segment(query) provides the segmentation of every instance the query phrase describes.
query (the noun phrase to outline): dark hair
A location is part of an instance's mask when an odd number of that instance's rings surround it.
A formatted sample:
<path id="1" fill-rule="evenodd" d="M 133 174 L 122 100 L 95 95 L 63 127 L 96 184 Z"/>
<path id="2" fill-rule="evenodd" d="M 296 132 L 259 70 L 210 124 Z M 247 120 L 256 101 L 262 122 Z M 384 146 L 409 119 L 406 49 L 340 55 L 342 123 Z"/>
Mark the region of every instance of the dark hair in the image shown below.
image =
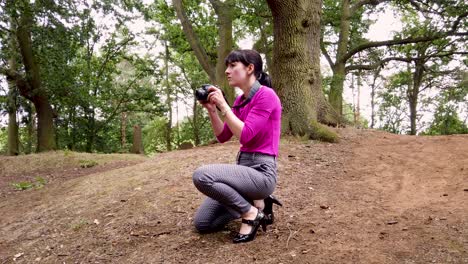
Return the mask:
<path id="1" fill-rule="evenodd" d="M 233 62 L 240 62 L 244 65 L 247 66 L 251 64 L 254 66 L 254 73 L 256 78 L 261 84 L 266 86 L 271 87 L 271 79 L 269 75 L 263 71 L 263 63 L 262 59 L 260 55 L 257 51 L 253 50 L 246 49 L 244 50 L 234 50 L 226 57 L 225 62 L 226 66 Z"/>

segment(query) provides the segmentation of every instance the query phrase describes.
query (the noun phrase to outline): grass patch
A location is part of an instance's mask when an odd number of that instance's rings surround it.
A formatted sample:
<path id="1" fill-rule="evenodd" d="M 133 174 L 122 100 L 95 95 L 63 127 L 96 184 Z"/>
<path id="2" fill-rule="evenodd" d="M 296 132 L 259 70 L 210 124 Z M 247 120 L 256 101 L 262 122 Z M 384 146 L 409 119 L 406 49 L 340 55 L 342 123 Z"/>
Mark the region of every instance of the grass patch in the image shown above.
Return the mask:
<path id="1" fill-rule="evenodd" d="M 79 163 L 81 168 L 90 168 L 95 166 L 99 164 L 99 163 L 93 160 L 80 160 Z"/>
<path id="2" fill-rule="evenodd" d="M 42 153 L 16 156 L 0 156 L 0 175 L 34 174 L 38 171 L 44 171 L 62 169 L 75 168 L 85 166 L 91 167 L 98 164 L 103 165 L 111 162 L 120 161 L 143 161 L 147 159 L 147 157 L 141 155 L 127 154 L 105 154 L 83 153 L 66 150 L 64 151 L 54 151 Z"/>
<path id="3" fill-rule="evenodd" d="M 79 219 L 79 220 L 71 224 L 71 226 L 70 226 L 73 231 L 77 231 L 84 227 L 84 226 L 88 225 L 88 221 L 85 219 Z"/>
<path id="4" fill-rule="evenodd" d="M 20 190 L 20 191 L 24 190 L 33 189 L 31 188 L 39 189 L 46 185 L 46 181 L 44 178 L 40 177 L 36 177 L 35 181 L 33 182 L 24 181 L 16 183 L 12 183 L 12 187 L 13 186 L 15 190 Z"/>

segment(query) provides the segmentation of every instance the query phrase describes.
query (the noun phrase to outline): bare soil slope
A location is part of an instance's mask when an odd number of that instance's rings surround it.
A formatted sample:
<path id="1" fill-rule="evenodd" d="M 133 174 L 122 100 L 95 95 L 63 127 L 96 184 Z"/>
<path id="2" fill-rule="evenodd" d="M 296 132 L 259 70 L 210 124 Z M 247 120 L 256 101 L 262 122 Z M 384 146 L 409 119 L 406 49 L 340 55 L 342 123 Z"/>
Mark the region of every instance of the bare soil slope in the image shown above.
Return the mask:
<path id="1" fill-rule="evenodd" d="M 276 222 L 265 232 L 260 231 L 256 240 L 250 243 L 237 245 L 231 243 L 232 233 L 238 230 L 239 222 L 233 222 L 222 232 L 205 235 L 197 234 L 192 225 L 192 216 L 204 197 L 192 185 L 191 174 L 198 166 L 208 163 L 234 163 L 239 144 L 229 143 L 161 154 L 142 162 L 116 161 L 89 173 L 75 173 L 58 169 L 48 171 L 52 175 L 67 175 L 55 178 L 42 189 L 17 192 L 7 191 L 8 182 L 20 174 L 0 173 L 0 191 L 4 189 L 0 202 L 0 263 L 250 263 L 468 263 L 468 136 L 419 137 L 394 135 L 371 130 L 339 129 L 343 141 L 337 144 L 302 142 L 289 138 L 282 139 L 279 161 L 279 182 L 275 193 L 285 206 L 281 208 L 275 207 Z M 28 171 L 22 174 L 41 176 L 43 172 Z"/>

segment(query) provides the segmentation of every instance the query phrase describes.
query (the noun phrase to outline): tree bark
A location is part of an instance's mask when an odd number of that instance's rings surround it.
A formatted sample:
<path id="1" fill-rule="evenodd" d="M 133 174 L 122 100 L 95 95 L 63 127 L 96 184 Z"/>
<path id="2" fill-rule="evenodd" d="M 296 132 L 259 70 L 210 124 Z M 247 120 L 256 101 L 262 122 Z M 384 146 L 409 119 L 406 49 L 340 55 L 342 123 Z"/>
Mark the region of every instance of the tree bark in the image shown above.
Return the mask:
<path id="1" fill-rule="evenodd" d="M 142 130 L 140 126 L 139 125 L 135 125 L 133 131 L 133 144 L 131 152 L 137 154 L 144 154 L 144 151 L 142 139 Z"/>
<path id="2" fill-rule="evenodd" d="M 15 156 L 19 154 L 19 137 L 17 120 L 16 116 L 17 112 L 17 102 L 16 104 L 17 97 L 17 93 L 16 86 L 13 80 L 8 81 L 9 88 L 8 99 L 8 113 L 9 117 L 8 128 L 8 155 Z M 9 63 L 11 69 L 15 69 L 14 59 L 10 59 Z"/>
<path id="3" fill-rule="evenodd" d="M 205 50 L 202 46 L 200 41 L 198 37 L 195 33 L 191 24 L 187 16 L 183 6 L 182 0 L 173 0 L 173 5 L 177 15 L 182 25 L 183 30 L 188 42 L 193 50 L 196 57 L 204 70 L 208 75 L 210 81 L 214 83 L 216 80 L 216 75 L 215 68 L 212 64 Z"/>
<path id="4" fill-rule="evenodd" d="M 373 81 L 371 87 L 371 121 L 370 128 L 372 128 L 373 129 L 375 125 L 375 103 L 376 85 L 376 81 L 380 73 L 381 68 L 379 66 L 374 72 L 373 77 Z"/>
<path id="5" fill-rule="evenodd" d="M 18 95 L 16 86 L 14 80 L 10 79 L 8 81 L 9 92 L 8 93 L 8 106 L 7 106 L 9 118 L 8 127 L 8 155 L 15 156 L 19 154 L 19 137 L 17 119 L 16 117 L 17 113 L 17 99 Z M 14 51 L 16 48 L 15 36 L 12 34 L 10 37 L 10 48 L 11 54 L 8 63 L 11 71 L 16 71 L 16 64 L 15 60 Z M 11 26 L 12 32 L 14 29 L 14 20 L 10 19 Z"/>
<path id="6" fill-rule="evenodd" d="M 311 138 L 335 142 L 338 138 L 336 134 L 318 123 L 318 118 L 321 104 L 324 97 L 321 88 L 320 61 L 320 47 L 319 42 L 320 36 L 321 0 L 290 0 L 286 1 L 280 0 L 266 0 L 273 14 L 274 28 L 274 38 L 272 74 L 274 78 L 273 83 L 282 102 L 283 109 L 282 124 L 282 132 L 302 136 L 307 136 Z"/>
<path id="7" fill-rule="evenodd" d="M 200 145 L 201 141 L 200 140 L 200 131 L 199 127 L 198 110 L 197 104 L 198 106 L 198 102 L 194 96 L 193 103 L 193 119 L 192 124 L 193 122 L 193 127 L 195 146 L 196 146 Z"/>
<path id="8" fill-rule="evenodd" d="M 329 101 L 333 107 L 339 114 L 341 117 L 343 114 L 343 101 L 342 97 L 344 84 L 346 73 L 345 69 L 346 67 L 346 60 L 344 60 L 344 56 L 346 55 L 348 47 L 350 34 L 350 0 L 343 0 L 342 3 L 340 26 L 340 31 L 339 35 L 337 52 L 336 56 L 336 60 L 332 68 L 333 73 L 329 97 Z"/>
<path id="9" fill-rule="evenodd" d="M 223 2 L 216 0 L 210 0 L 213 7 L 218 18 L 218 35 L 219 43 L 217 51 L 216 76 L 216 84 L 225 91 L 226 98 L 231 105 L 235 99 L 235 90 L 229 86 L 225 73 L 226 66 L 225 65 L 225 58 L 228 56 L 232 49 L 233 45 L 232 29 L 233 13 L 234 7 L 235 9 L 234 1 L 230 0 Z"/>
<path id="10" fill-rule="evenodd" d="M 27 102 L 26 105 L 25 109 L 27 113 L 28 118 L 27 129 L 27 133 L 28 137 L 25 152 L 26 154 L 30 154 L 33 152 L 34 140 L 37 136 L 35 137 L 34 134 L 36 126 L 35 118 L 34 114 L 34 110 L 30 102 Z"/>
<path id="11" fill-rule="evenodd" d="M 410 88 L 407 93 L 408 97 L 409 106 L 410 112 L 410 135 L 416 135 L 417 131 L 417 111 L 418 99 L 423 78 L 424 74 L 424 61 L 420 60 L 415 60 L 415 70 L 413 74 L 412 87 L 410 84 Z"/>
<path id="12" fill-rule="evenodd" d="M 121 150 L 127 150 L 126 145 L 127 145 L 126 138 L 127 134 L 126 136 L 127 118 L 127 114 L 126 112 L 122 112 L 121 115 Z"/>
<path id="13" fill-rule="evenodd" d="M 172 139 L 171 141 L 172 135 L 172 107 L 171 92 L 169 82 L 169 73 L 168 69 L 169 55 L 169 49 L 167 43 L 167 41 L 164 41 L 165 49 L 165 74 L 166 96 L 166 104 L 168 108 L 168 121 L 166 125 L 166 147 L 167 151 L 171 151 L 172 147 Z"/>

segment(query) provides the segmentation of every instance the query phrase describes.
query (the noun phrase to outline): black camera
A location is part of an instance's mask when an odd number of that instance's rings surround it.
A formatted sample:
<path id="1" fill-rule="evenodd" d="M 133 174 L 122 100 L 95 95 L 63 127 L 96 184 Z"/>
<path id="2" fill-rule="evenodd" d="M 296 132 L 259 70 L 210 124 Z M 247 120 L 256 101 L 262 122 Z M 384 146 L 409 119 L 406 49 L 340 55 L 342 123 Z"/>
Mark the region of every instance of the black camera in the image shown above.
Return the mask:
<path id="1" fill-rule="evenodd" d="M 210 84 L 205 84 L 200 87 L 202 88 L 200 88 L 195 91 L 195 95 L 196 99 L 202 102 L 206 102 L 208 98 L 209 93 L 211 93 L 211 91 L 208 91 L 209 87 L 214 86 Z"/>

